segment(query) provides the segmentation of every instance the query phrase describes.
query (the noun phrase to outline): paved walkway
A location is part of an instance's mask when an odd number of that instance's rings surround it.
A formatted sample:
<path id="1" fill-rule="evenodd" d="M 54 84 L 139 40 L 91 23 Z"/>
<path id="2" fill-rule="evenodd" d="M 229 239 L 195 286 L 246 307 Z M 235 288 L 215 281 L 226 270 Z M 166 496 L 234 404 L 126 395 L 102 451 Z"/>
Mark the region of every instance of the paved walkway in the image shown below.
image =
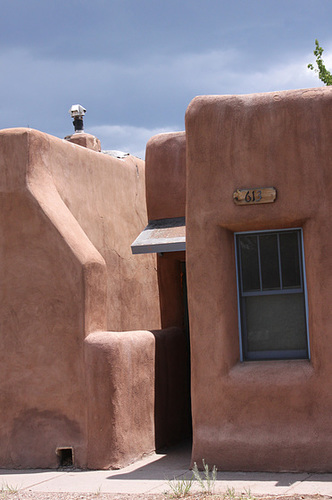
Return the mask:
<path id="1" fill-rule="evenodd" d="M 143 493 L 148 494 L 170 492 L 169 480 L 185 478 L 190 478 L 192 474 L 188 469 L 190 461 L 190 446 L 182 445 L 165 454 L 155 454 L 145 458 L 123 469 L 114 471 L 108 470 L 89 471 L 71 470 L 8 470 L 0 469 L 0 487 L 9 487 L 39 492 L 126 493 Z M 252 495 L 264 495 L 319 494 L 332 496 L 332 474 L 288 473 L 270 473 L 218 472 L 215 490 L 217 492 L 225 492 L 229 487 L 239 494 L 249 490 Z"/>

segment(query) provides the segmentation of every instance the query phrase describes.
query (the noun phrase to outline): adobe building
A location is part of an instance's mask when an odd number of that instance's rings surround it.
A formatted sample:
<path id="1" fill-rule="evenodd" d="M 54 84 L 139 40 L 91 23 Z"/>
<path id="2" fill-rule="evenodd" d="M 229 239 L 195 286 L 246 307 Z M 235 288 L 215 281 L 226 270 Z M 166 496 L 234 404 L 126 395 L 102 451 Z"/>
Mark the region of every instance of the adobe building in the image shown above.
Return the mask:
<path id="1" fill-rule="evenodd" d="M 192 462 L 214 464 L 221 470 L 282 471 L 332 471 L 332 371 L 330 359 L 332 354 L 332 316 L 330 304 L 332 296 L 331 230 L 332 143 L 330 139 L 332 94 L 331 87 L 241 96 L 200 96 L 192 101 L 186 113 L 186 133 L 155 136 L 147 145 L 146 166 L 149 219 L 156 219 L 136 241 L 144 251 L 153 251 L 154 246 L 163 255 L 158 258 L 170 281 L 159 287 L 160 298 L 166 303 L 167 291 L 179 260 L 186 258 L 187 287 L 191 356 L 191 393 L 193 437 Z M 177 252 L 182 234 L 168 233 L 172 225 L 169 218 L 176 218 L 186 215 L 186 256 Z M 184 201 L 184 149 L 186 149 L 186 195 L 185 210 L 174 197 L 175 192 Z"/>
<path id="2" fill-rule="evenodd" d="M 79 145 L 29 129 L 12 129 L 0 131 L 0 225 L 1 229 L 0 278 L 0 468 L 52 468 L 63 465 L 93 468 L 119 468 L 156 449 L 156 445 L 165 446 L 178 434 L 183 435 L 181 387 L 188 382 L 183 375 L 182 351 L 186 349 L 183 330 L 176 328 L 161 328 L 155 255 L 132 256 L 130 245 L 147 223 L 144 161 L 129 155 L 121 159 L 99 152 L 99 144 L 87 134 L 71 137 L 80 141 Z M 155 423 L 155 416 L 163 410 L 163 421 Z M 154 397 L 158 386 L 158 400 Z"/>
<path id="3" fill-rule="evenodd" d="M 194 99 L 186 112 L 186 131 L 153 137 L 147 145 L 146 163 L 132 156 L 120 159 L 99 152 L 97 142 L 85 142 L 96 151 L 25 128 L 0 131 L 1 247 L 1 312 L 0 467 L 55 467 L 68 459 L 76 466 L 92 468 L 122 467 L 146 453 L 181 439 L 192 431 L 192 464 L 203 460 L 221 470 L 296 471 L 332 472 L 332 370 L 330 360 L 332 352 L 330 196 L 332 176 L 332 143 L 330 139 L 332 88 L 322 88 L 240 96 L 202 96 Z"/>
<path id="4" fill-rule="evenodd" d="M 330 229 L 332 174 L 332 143 L 330 139 L 332 95 L 331 87 L 242 96 L 207 96 L 194 99 L 187 110 L 186 119 L 187 151 L 187 269 L 191 348 L 193 436 L 192 460 L 197 461 L 204 457 L 207 463 L 217 465 L 225 470 L 332 471 L 332 365 L 330 361 L 332 353 L 332 238 Z"/>

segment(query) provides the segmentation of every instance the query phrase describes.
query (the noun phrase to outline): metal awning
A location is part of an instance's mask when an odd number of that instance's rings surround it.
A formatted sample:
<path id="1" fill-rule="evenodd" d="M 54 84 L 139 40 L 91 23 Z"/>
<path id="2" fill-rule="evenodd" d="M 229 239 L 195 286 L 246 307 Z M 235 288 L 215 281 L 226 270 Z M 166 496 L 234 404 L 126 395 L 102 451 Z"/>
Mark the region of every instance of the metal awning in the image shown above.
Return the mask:
<path id="1" fill-rule="evenodd" d="M 162 219 L 150 221 L 148 225 L 133 243 L 131 247 L 133 254 L 151 253 L 158 253 L 179 251 L 183 251 L 186 249 L 185 228 L 185 217 L 174 218 Z"/>

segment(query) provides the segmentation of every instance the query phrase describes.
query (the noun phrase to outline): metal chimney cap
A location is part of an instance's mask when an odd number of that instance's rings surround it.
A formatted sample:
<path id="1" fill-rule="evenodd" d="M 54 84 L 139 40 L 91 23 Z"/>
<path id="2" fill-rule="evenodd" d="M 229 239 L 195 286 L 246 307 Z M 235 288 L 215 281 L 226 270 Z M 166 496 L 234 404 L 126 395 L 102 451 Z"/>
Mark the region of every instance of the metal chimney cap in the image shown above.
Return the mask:
<path id="1" fill-rule="evenodd" d="M 69 111 L 69 115 L 70 114 L 72 118 L 77 118 L 82 119 L 85 113 L 86 113 L 86 109 L 82 106 L 79 104 L 75 104 L 77 105 L 72 105 Z"/>

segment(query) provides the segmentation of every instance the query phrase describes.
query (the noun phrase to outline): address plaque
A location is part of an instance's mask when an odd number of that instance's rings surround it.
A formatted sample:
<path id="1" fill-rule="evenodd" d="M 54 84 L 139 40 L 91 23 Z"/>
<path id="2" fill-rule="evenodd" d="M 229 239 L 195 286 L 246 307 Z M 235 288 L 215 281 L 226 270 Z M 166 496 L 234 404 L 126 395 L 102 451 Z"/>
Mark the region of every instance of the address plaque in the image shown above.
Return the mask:
<path id="1" fill-rule="evenodd" d="M 237 189 L 233 194 L 233 200 L 236 205 L 247 205 L 260 204 L 273 203 L 276 199 L 276 189 L 273 187 L 258 187 L 260 188 L 255 188 Z"/>

